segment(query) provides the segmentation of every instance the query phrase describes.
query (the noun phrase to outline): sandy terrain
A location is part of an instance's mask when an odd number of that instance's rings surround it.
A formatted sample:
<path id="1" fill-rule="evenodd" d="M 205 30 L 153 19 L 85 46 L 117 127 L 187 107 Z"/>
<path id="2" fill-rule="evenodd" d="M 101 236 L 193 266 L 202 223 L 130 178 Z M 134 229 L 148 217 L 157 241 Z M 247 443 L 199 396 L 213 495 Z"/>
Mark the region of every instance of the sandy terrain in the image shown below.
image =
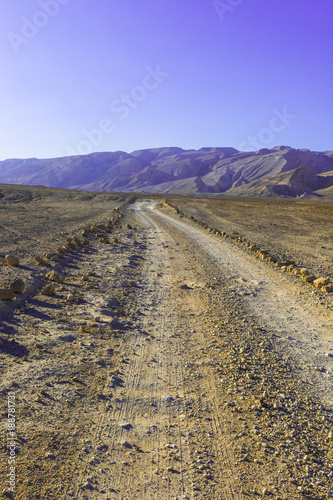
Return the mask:
<path id="1" fill-rule="evenodd" d="M 22 218 L 23 203 L 5 205 L 6 217 L 1 219 L 3 238 L 2 259 L 8 251 L 10 226 L 18 209 L 24 233 L 10 249 L 22 257 L 22 267 L 0 266 L 1 286 L 7 286 L 12 278 L 20 276 L 35 285 L 13 301 L 2 302 L 0 336 L 2 432 L 0 474 L 4 490 L 8 468 L 7 399 L 15 394 L 15 498 L 20 500 L 51 499 L 240 499 L 327 499 L 333 494 L 333 464 L 332 441 L 333 417 L 333 347 L 330 308 L 333 294 L 325 294 L 251 254 L 235 242 L 217 236 L 162 205 L 160 197 L 139 198 L 133 203 L 120 196 L 93 195 L 93 204 L 81 192 L 77 201 L 60 197 L 55 192 L 45 228 L 33 242 L 27 237 L 36 221 Z M 270 251 L 289 256 L 291 236 L 301 214 L 292 210 L 284 236 L 274 240 L 275 228 L 265 227 L 268 215 L 259 209 L 252 227 L 241 206 L 230 205 L 222 223 L 229 232 L 250 226 L 251 239 L 261 245 L 264 237 Z M 79 236 L 83 227 L 101 222 L 97 235 L 89 233 L 90 244 L 72 249 L 63 259 L 47 261 L 48 267 L 34 266 L 33 255 L 56 250 L 70 236 Z M 216 200 L 210 211 L 207 201 L 171 200 L 216 228 L 222 217 Z M 56 284 L 56 293 L 51 296 L 39 295 L 39 290 L 49 282 L 43 276 L 52 269 L 65 276 L 65 282 Z M 327 245 L 325 224 L 329 207 L 325 205 L 317 223 L 316 249 Z M 313 250 L 299 245 L 292 254 L 314 268 Z M 25 210 L 33 215 L 36 201 L 27 203 Z M 278 203 L 273 211 L 282 210 Z M 102 235 L 110 244 L 100 241 Z M 45 227 L 41 218 L 38 227 Z"/>

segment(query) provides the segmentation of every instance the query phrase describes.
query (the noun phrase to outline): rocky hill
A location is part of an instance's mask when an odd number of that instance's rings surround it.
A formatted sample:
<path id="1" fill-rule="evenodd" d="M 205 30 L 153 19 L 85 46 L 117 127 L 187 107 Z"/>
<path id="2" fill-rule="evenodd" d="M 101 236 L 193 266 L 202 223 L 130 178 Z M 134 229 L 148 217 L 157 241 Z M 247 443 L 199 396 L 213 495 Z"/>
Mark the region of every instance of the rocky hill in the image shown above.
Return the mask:
<path id="1" fill-rule="evenodd" d="M 11 159 L 0 162 L 0 183 L 12 184 L 39 185 L 51 187 L 91 191 L 193 194 L 224 194 L 238 196 L 289 197 L 333 197 L 333 158 L 332 151 L 322 152 L 314 152 L 307 150 L 298 150 L 285 146 L 279 146 L 271 149 L 264 149 L 254 152 L 241 152 L 233 148 L 202 148 L 198 150 L 189 150 L 173 147 L 138 150 L 129 154 L 121 151 L 89 154 L 90 155 L 64 157 L 52 159 Z"/>

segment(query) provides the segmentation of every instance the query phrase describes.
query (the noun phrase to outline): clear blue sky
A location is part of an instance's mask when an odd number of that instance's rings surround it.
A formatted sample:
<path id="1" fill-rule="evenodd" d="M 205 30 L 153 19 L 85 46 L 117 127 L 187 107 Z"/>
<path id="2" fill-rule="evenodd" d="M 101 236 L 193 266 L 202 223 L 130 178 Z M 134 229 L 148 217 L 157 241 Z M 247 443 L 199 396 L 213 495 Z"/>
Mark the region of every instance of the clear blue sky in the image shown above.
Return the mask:
<path id="1" fill-rule="evenodd" d="M 204 146 L 230 146 L 246 150 L 284 145 L 321 151 L 333 148 L 333 4 L 330 0 L 223 0 L 106 0 L 2 0 L 0 8 L 0 55 L 1 59 L 0 88 L 0 159 L 33 157 L 44 158 L 96 151 L 132 150 L 152 147 L 173 146 L 197 149 Z"/>

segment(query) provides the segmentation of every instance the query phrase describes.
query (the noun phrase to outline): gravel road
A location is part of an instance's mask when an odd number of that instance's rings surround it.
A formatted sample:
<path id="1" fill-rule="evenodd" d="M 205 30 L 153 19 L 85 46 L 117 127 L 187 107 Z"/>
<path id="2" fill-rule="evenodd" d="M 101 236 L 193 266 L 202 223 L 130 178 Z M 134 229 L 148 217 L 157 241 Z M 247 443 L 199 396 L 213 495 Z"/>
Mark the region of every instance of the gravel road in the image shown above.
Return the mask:
<path id="1" fill-rule="evenodd" d="M 232 242 L 204 230 L 191 221 L 179 217 L 155 199 L 141 198 L 132 203 L 124 201 L 119 209 L 107 208 L 98 228 L 88 233 L 89 245 L 75 248 L 58 261 L 50 261 L 48 268 L 64 275 L 64 281 L 56 284 L 56 294 L 49 296 L 39 295 L 39 289 L 17 302 L 16 309 L 3 317 L 0 334 L 2 341 L 0 356 L 2 371 L 0 387 L 4 418 L 8 393 L 15 393 L 17 450 L 15 498 L 19 500 L 52 499 L 62 500 L 79 499 L 231 499 L 236 500 L 272 498 L 286 500 L 331 498 L 333 471 L 332 433 L 333 425 L 333 348 L 329 310 L 305 284 L 258 259 Z M 0 475 L 6 481 L 7 437 L 6 417 L 0 421 L 2 436 Z"/>

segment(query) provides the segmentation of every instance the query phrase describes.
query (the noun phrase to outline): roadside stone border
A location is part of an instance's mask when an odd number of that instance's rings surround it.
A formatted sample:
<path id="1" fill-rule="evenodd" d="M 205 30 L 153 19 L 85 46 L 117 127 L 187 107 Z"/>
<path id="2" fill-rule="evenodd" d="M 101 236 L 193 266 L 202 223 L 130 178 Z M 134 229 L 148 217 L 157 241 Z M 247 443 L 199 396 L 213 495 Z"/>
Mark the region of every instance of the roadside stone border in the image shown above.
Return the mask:
<path id="1" fill-rule="evenodd" d="M 166 200 L 164 200 L 162 206 L 172 210 L 177 215 L 181 218 L 184 218 L 197 224 L 208 231 L 218 236 L 231 240 L 240 245 L 246 250 L 257 255 L 257 257 L 271 264 L 283 272 L 289 272 L 289 273 L 300 277 L 301 281 L 314 287 L 324 293 L 329 293 L 333 292 L 333 285 L 330 278 L 317 276 L 308 269 L 296 264 L 295 260 L 279 260 L 277 256 L 271 255 L 267 249 L 261 248 L 255 243 L 247 240 L 236 231 L 232 231 L 231 234 L 209 227 L 208 225 L 192 216 L 189 217 L 184 214 L 174 205 L 173 205 Z"/>
<path id="2" fill-rule="evenodd" d="M 112 214 L 107 221 L 83 227 L 81 237 L 75 236 L 67 237 L 63 244 L 59 246 L 52 252 L 44 254 L 41 256 L 35 256 L 34 261 L 35 266 L 43 266 L 51 270 L 44 275 L 42 286 L 37 287 L 41 295 L 52 295 L 57 291 L 54 285 L 44 283 L 51 281 L 60 284 L 66 280 L 66 275 L 59 272 L 52 268 L 53 264 L 58 268 L 66 267 L 61 265 L 63 260 L 69 254 L 73 255 L 76 251 L 80 250 L 84 253 L 89 251 L 88 247 L 91 245 L 91 240 L 94 239 L 104 244 L 114 244 L 119 243 L 118 238 L 110 237 L 114 229 L 122 229 L 121 220 L 123 216 L 120 212 L 125 206 L 134 202 L 133 196 L 117 207 L 112 210 Z M 0 287 L 0 301 L 15 301 L 18 294 L 22 294 L 27 284 L 22 279 L 18 278 L 8 286 Z M 19 258 L 14 255 L 6 255 L 5 260 L 0 262 L 0 265 L 9 266 L 14 266 L 19 269 L 21 265 Z M 126 225 L 127 229 L 134 229 L 130 225 Z"/>

